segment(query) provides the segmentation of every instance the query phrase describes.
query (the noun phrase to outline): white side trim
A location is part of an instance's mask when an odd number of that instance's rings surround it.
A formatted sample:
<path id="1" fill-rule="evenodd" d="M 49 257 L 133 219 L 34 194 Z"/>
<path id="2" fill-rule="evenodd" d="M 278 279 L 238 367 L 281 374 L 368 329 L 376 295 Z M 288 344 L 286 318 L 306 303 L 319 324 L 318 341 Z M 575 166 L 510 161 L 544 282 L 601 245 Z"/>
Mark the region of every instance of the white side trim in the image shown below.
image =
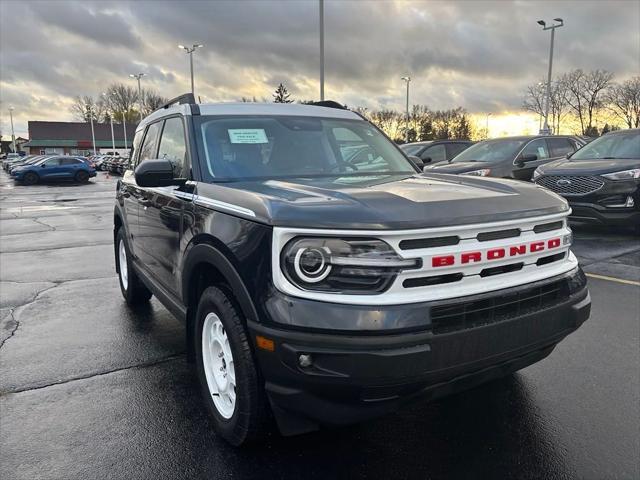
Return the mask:
<path id="1" fill-rule="evenodd" d="M 249 209 L 243 207 L 228 203 L 201 196 L 202 195 L 194 195 L 194 203 L 201 206 L 214 208 L 215 209 L 220 209 L 228 211 L 232 213 L 240 214 L 251 217 L 256 217 L 255 212 Z"/>

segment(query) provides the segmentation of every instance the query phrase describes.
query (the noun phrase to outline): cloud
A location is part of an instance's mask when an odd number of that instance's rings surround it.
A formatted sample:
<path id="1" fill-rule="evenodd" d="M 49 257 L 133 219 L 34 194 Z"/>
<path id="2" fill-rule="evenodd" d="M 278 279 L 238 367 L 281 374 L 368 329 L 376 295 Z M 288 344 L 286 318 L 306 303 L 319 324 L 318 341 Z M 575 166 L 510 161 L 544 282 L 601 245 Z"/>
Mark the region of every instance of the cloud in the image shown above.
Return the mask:
<path id="1" fill-rule="evenodd" d="M 4 22 L 0 34 L 0 98 L 3 112 L 8 101 L 16 105 L 16 128 L 24 133 L 27 119 L 70 119 L 69 102 L 75 95 L 98 94 L 111 82 L 132 82 L 129 73 L 147 72 L 142 84 L 170 98 L 189 89 L 188 57 L 176 44 L 205 43 L 194 55 L 197 94 L 210 101 L 226 101 L 255 96 L 269 99 L 277 83 L 284 82 L 296 99 L 313 99 L 318 97 L 318 4 L 314 1 L 190 1 L 176 2 L 154 1 L 73 1 L 37 2 L 24 0 L 0 2 L 0 15 L 21 21 Z M 473 112 L 518 110 L 524 87 L 545 77 L 548 59 L 549 35 L 535 23 L 539 19 L 565 18 L 565 26 L 557 30 L 554 71 L 603 68 L 613 71 L 619 80 L 640 72 L 640 3 L 622 0 L 605 2 L 547 1 L 375 2 L 325 1 L 326 96 L 354 106 L 403 108 L 404 92 L 403 75 L 412 75 L 411 103 L 424 103 L 434 108 L 464 107 Z M 2 131 L 7 132 L 7 123 L 2 115 Z"/>

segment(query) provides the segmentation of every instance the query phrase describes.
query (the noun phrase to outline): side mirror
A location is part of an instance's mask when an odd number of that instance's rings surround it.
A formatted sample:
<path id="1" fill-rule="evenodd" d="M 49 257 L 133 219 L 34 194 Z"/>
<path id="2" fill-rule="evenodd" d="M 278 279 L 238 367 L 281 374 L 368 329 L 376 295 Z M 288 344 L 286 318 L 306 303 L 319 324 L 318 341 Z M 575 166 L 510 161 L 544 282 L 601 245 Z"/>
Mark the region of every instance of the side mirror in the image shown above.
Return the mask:
<path id="1" fill-rule="evenodd" d="M 42 164 L 41 167 L 41 168 L 45 168 L 46 166 L 46 164 Z"/>
<path id="2" fill-rule="evenodd" d="M 408 155 L 409 160 L 418 168 L 422 168 L 423 164 L 424 163 L 422 159 L 416 156 L 412 155 Z"/>
<path id="3" fill-rule="evenodd" d="M 527 155 L 522 155 L 520 158 L 520 162 L 525 163 L 538 160 L 538 156 L 535 154 L 525 154 Z"/>
<path id="4" fill-rule="evenodd" d="M 430 157 L 424 157 L 423 159 L 422 157 L 422 162 L 425 164 L 432 162 L 432 158 Z"/>
<path id="5" fill-rule="evenodd" d="M 134 172 L 135 179 L 137 184 L 142 187 L 180 186 L 185 184 L 188 179 L 180 178 L 174 178 L 172 165 L 168 159 L 156 159 L 154 160 L 146 160 L 140 163 L 136 168 Z"/>

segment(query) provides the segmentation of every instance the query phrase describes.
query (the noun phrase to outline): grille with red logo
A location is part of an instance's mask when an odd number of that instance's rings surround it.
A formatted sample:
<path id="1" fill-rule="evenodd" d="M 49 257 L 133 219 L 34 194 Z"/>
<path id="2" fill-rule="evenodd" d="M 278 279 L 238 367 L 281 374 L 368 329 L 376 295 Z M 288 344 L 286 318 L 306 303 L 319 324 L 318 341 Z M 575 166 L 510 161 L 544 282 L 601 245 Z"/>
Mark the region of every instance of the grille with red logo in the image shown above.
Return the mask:
<path id="1" fill-rule="evenodd" d="M 516 257 L 530 253 L 536 253 L 557 248 L 561 246 L 561 238 L 555 238 L 543 241 L 539 241 L 508 247 L 499 247 L 483 251 L 471 251 L 463 252 L 458 256 L 453 254 L 432 257 L 432 267 L 440 267 L 469 264 L 478 262 L 503 259 L 506 258 Z"/>

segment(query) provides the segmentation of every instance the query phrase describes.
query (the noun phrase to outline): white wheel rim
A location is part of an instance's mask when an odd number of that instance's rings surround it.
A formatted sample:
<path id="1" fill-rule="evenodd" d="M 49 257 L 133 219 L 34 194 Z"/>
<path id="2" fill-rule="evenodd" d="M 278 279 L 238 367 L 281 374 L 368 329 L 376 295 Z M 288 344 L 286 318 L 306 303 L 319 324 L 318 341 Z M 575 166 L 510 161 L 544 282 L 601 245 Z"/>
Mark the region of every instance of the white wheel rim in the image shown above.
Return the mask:
<path id="1" fill-rule="evenodd" d="M 231 418 L 235 410 L 236 396 L 236 386 L 235 365 L 228 338 L 224 327 L 219 317 L 214 313 L 209 313 L 204 320 L 202 339 L 203 365 L 209 392 L 218 413 L 225 419 Z"/>
<path id="2" fill-rule="evenodd" d="M 127 290 L 128 286 L 128 272 L 126 252 L 124 242 L 123 240 L 120 240 L 118 249 L 119 257 L 119 262 L 120 278 L 124 289 Z"/>

